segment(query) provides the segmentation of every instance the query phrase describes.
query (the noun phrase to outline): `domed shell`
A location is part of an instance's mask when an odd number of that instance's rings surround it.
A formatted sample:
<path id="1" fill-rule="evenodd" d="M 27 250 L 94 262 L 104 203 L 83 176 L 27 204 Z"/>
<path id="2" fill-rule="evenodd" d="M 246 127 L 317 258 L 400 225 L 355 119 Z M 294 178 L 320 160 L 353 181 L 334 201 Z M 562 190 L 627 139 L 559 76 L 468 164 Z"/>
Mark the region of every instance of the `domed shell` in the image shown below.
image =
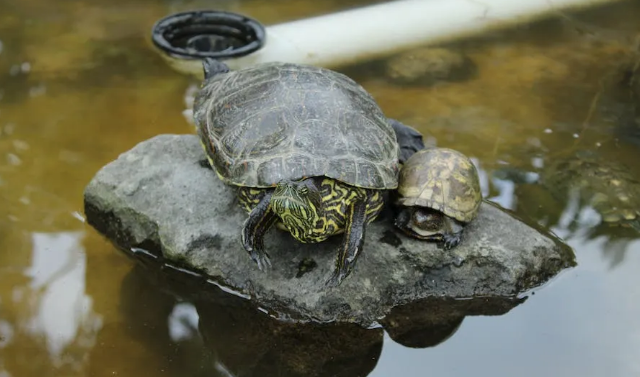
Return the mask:
<path id="1" fill-rule="evenodd" d="M 194 101 L 194 118 L 200 137 L 218 175 L 227 183 L 253 187 L 270 187 L 282 180 L 316 176 L 326 176 L 355 186 L 379 189 L 396 189 L 399 167 L 398 156 L 399 148 L 393 128 L 370 94 L 347 76 L 324 68 L 288 63 L 267 63 L 214 76 L 205 82 Z"/>
<path id="2" fill-rule="evenodd" d="M 477 170 L 470 159 L 460 152 L 446 148 L 431 148 L 421 150 L 410 157 L 400 171 L 398 192 L 400 195 L 397 204 L 405 206 L 420 206 L 434 209 L 442 212 L 446 215 L 462 222 L 469 222 L 476 217 L 482 200 L 482 195 Z"/>

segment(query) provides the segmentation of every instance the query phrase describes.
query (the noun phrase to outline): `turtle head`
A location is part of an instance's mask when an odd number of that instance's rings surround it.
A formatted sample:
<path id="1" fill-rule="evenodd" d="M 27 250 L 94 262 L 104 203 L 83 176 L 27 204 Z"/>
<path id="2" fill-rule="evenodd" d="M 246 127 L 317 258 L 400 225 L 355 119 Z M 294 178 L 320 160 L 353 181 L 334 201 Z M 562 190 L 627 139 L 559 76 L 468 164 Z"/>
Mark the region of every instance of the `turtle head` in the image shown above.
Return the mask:
<path id="1" fill-rule="evenodd" d="M 284 224 L 294 237 L 306 238 L 316 226 L 317 222 L 321 219 L 323 211 L 322 206 L 322 198 L 320 192 L 311 179 L 297 181 L 283 181 L 278 184 L 275 189 L 271 199 L 271 205 L 273 210 L 280 218 Z"/>
<path id="2" fill-rule="evenodd" d="M 410 207 L 404 209 L 396 219 L 396 226 L 418 238 L 429 237 L 439 233 L 442 231 L 444 224 L 444 216 L 441 212 L 427 208 L 419 207 Z"/>

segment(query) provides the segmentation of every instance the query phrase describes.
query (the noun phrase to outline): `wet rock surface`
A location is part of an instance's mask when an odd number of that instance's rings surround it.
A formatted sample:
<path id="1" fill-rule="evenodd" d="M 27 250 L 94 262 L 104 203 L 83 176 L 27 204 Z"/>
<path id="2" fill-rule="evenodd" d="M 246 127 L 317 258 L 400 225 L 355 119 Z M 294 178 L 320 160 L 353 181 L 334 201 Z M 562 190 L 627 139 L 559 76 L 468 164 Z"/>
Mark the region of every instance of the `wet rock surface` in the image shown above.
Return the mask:
<path id="1" fill-rule="evenodd" d="M 268 273 L 260 272 L 240 244 L 240 230 L 246 215 L 237 204 L 234 190 L 221 182 L 212 170 L 203 167 L 204 154 L 195 135 L 160 135 L 141 143 L 101 169 L 85 189 L 85 212 L 89 223 L 123 251 L 183 272 L 204 283 L 208 282 L 252 299 L 261 307 L 278 317 L 302 320 L 354 322 L 367 327 L 383 320 L 393 308 L 433 297 L 448 298 L 481 296 L 511 297 L 545 282 L 563 269 L 575 265 L 573 251 L 552 237 L 530 226 L 491 204 L 483 203 L 477 220 L 468 226 L 463 244 L 453 250 L 443 251 L 434 244 L 408 238 L 395 230 L 387 216 L 367 227 L 364 251 L 353 273 L 337 288 L 325 289 L 323 284 L 332 271 L 339 236 L 320 244 L 304 245 L 295 241 L 289 234 L 273 229 L 264 239 L 274 267 Z"/>

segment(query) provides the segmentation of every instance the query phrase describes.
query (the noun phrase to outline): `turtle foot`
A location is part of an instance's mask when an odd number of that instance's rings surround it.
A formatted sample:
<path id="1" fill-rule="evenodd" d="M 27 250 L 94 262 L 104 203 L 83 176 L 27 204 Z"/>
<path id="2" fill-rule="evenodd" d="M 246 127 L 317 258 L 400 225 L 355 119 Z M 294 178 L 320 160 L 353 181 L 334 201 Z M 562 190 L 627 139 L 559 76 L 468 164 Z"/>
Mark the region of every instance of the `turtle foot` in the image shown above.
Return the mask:
<path id="1" fill-rule="evenodd" d="M 269 204 L 272 192 L 265 192 L 259 203 L 251 212 L 249 216 L 245 221 L 243 226 L 241 238 L 243 247 L 249 254 L 251 258 L 258 266 L 261 271 L 265 271 L 271 268 L 271 263 L 268 255 L 264 250 L 264 235 L 276 221 L 277 217 L 274 212 L 270 210 Z"/>
<path id="2" fill-rule="evenodd" d="M 327 288 L 333 288 L 338 287 L 347 276 L 350 273 L 336 269 L 331 276 L 323 285 Z"/>
<path id="3" fill-rule="evenodd" d="M 254 250 L 250 252 L 250 256 L 252 260 L 256 263 L 260 271 L 267 271 L 271 269 L 272 265 L 270 261 L 270 259 L 267 253 L 263 251 L 259 252 L 258 252 Z"/>
<path id="4" fill-rule="evenodd" d="M 247 251 L 251 259 L 257 264 L 258 268 L 262 271 L 267 271 L 272 267 L 269 256 L 264 250 L 263 246 L 262 233 L 259 238 L 252 237 L 248 234 L 246 234 L 248 229 L 246 227 L 243 229 L 243 233 L 242 240 L 244 249 Z"/>
<path id="5" fill-rule="evenodd" d="M 442 244 L 442 246 L 444 250 L 448 250 L 452 249 L 456 247 L 460 244 L 462 240 L 462 236 L 460 233 L 450 234 L 449 233 L 443 235 Z"/>
<path id="6" fill-rule="evenodd" d="M 325 287 L 328 288 L 334 288 L 339 286 L 345 278 L 349 275 L 351 271 L 349 267 L 345 267 L 341 269 L 340 268 L 336 268 L 329 279 L 325 282 Z"/>
<path id="7" fill-rule="evenodd" d="M 200 167 L 210 170 L 214 170 L 213 169 L 208 159 L 205 158 L 200 160 L 199 159 L 198 163 Z"/>

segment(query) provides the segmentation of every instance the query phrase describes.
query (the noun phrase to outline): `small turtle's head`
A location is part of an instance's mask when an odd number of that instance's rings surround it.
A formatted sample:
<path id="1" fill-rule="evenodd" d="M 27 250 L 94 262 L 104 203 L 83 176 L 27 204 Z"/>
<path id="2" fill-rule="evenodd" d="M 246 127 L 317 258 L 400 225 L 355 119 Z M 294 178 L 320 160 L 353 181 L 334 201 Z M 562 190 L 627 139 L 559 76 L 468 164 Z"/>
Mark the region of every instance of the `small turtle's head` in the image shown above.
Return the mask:
<path id="1" fill-rule="evenodd" d="M 295 238 L 300 239 L 304 239 L 310 236 L 317 223 L 322 218 L 322 199 L 319 191 L 311 179 L 299 181 L 284 181 L 279 183 L 276 187 L 271 199 L 271 205 L 273 210 L 280 218 L 282 222 Z"/>
<path id="2" fill-rule="evenodd" d="M 409 207 L 403 209 L 400 215 L 395 219 L 396 226 L 409 233 L 415 237 L 419 238 L 432 236 L 441 232 L 444 225 L 444 215 L 440 212 L 428 208 L 416 207 Z"/>

